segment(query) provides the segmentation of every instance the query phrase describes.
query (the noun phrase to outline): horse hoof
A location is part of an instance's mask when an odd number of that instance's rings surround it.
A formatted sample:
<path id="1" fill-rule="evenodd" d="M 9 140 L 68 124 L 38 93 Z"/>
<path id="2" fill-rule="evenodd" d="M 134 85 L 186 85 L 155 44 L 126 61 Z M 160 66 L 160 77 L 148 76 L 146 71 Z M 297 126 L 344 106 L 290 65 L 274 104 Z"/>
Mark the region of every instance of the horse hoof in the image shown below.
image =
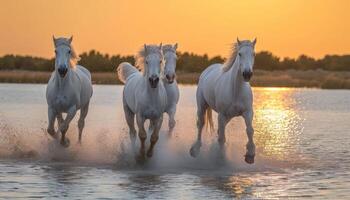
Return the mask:
<path id="1" fill-rule="evenodd" d="M 140 164 L 144 164 L 146 159 L 145 160 L 145 156 L 143 155 L 139 155 L 135 156 L 135 158 L 136 162 Z"/>
<path id="2" fill-rule="evenodd" d="M 153 152 L 152 151 L 148 151 L 147 153 L 147 157 L 150 158 L 153 156 Z"/>
<path id="3" fill-rule="evenodd" d="M 254 163 L 254 159 L 255 155 L 245 155 L 245 162 L 249 164 L 253 164 Z"/>
<path id="4" fill-rule="evenodd" d="M 191 147 L 190 151 L 190 155 L 195 158 L 196 157 L 197 157 L 199 153 L 199 149 L 193 146 L 194 147 Z"/>
<path id="5" fill-rule="evenodd" d="M 70 141 L 67 137 L 64 141 L 61 141 L 61 145 L 66 148 L 68 148 L 70 145 Z"/>
<path id="6" fill-rule="evenodd" d="M 55 135 L 55 131 L 53 130 L 47 129 L 47 133 L 51 136 L 53 137 Z"/>
<path id="7" fill-rule="evenodd" d="M 53 139 L 57 139 L 57 135 L 55 131 L 56 130 L 52 130 L 48 129 L 47 132 Z"/>

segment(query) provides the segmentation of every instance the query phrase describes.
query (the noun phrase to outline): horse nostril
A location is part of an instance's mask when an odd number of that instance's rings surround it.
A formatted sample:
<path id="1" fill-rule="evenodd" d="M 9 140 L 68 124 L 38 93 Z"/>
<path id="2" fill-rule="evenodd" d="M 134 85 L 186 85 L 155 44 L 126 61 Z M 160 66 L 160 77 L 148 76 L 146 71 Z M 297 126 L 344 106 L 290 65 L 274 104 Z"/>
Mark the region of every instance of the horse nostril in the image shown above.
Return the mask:
<path id="1" fill-rule="evenodd" d="M 170 79 L 170 77 L 167 73 L 166 78 L 169 79 Z"/>
<path id="2" fill-rule="evenodd" d="M 244 79 L 250 79 L 251 78 L 253 73 L 250 71 L 244 71 L 243 74 Z"/>
<path id="3" fill-rule="evenodd" d="M 67 73 L 68 69 L 64 67 L 59 67 L 58 69 L 58 73 L 62 76 L 63 76 Z"/>
<path id="4" fill-rule="evenodd" d="M 149 81 L 152 87 L 156 87 L 156 85 L 157 85 L 159 81 L 159 77 L 154 76 L 150 76 L 152 77 L 149 77 Z"/>

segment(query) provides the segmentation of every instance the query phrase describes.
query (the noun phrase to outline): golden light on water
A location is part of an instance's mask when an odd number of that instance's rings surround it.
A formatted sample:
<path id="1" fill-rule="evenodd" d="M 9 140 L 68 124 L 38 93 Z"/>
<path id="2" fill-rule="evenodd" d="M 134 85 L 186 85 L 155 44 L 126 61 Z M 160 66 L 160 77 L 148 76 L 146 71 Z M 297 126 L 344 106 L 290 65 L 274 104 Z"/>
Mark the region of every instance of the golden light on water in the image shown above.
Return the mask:
<path id="1" fill-rule="evenodd" d="M 295 143 L 298 142 L 298 137 L 302 129 L 301 122 L 301 118 L 296 110 L 296 104 L 294 96 L 296 90 L 291 88 L 259 88 L 254 91 L 260 91 L 255 93 L 254 100 L 255 114 L 254 119 L 256 144 L 262 149 L 264 155 L 271 156 L 281 159 L 285 158 L 286 156 L 290 157 L 293 152 Z"/>
<path id="2" fill-rule="evenodd" d="M 240 176 L 231 176 L 226 184 L 226 187 L 230 188 L 234 194 L 235 194 L 237 198 L 239 198 L 245 194 L 249 188 L 253 185 L 253 181 L 249 178 Z"/>

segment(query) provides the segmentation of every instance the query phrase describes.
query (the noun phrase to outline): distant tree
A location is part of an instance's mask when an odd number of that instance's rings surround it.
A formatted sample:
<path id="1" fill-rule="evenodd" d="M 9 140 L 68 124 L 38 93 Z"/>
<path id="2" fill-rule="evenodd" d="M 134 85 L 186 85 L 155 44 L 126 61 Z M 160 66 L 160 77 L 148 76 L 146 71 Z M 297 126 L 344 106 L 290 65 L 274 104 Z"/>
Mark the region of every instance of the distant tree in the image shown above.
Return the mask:
<path id="1" fill-rule="evenodd" d="M 323 68 L 327 70 L 331 70 L 338 71 L 336 70 L 343 71 L 349 71 L 350 69 L 350 55 L 339 56 L 337 55 L 326 55 L 323 59 L 319 60 L 319 65 L 323 67 Z"/>
<path id="2" fill-rule="evenodd" d="M 267 51 L 262 51 L 255 54 L 255 69 L 268 70 L 286 70 L 290 69 L 303 70 L 311 70 L 316 69 L 350 71 L 350 55 L 327 55 L 321 59 L 315 59 L 306 55 L 301 55 L 296 59 L 286 57 L 282 60 L 278 57 Z M 110 72 L 115 71 L 117 66 L 122 62 L 128 62 L 134 65 L 135 61 L 133 56 L 129 55 L 127 56 L 103 54 L 95 50 L 91 50 L 91 51 L 80 54 L 81 59 L 78 64 L 83 65 L 93 72 Z M 47 71 L 54 71 L 54 58 L 49 59 L 37 57 L 16 55 L 5 55 L 0 58 L 0 70 L 24 70 Z M 226 60 L 220 56 L 209 58 L 207 54 L 202 55 L 186 52 L 178 52 L 177 70 L 185 72 L 201 72 L 210 65 L 216 63 L 222 63 Z"/>
<path id="3" fill-rule="evenodd" d="M 280 68 L 281 70 L 292 69 L 296 69 L 297 64 L 296 60 L 288 57 L 285 57 L 281 63 L 280 64 Z"/>
<path id="4" fill-rule="evenodd" d="M 299 70 L 315 69 L 318 68 L 317 63 L 315 59 L 310 57 L 303 54 L 299 56 L 296 61 L 296 69 Z"/>
<path id="5" fill-rule="evenodd" d="M 216 56 L 212 58 L 209 60 L 209 65 L 217 63 L 224 63 L 225 61 L 225 59 L 220 56 Z"/>
<path id="6" fill-rule="evenodd" d="M 276 56 L 275 56 L 270 52 L 266 51 L 262 51 L 258 53 L 256 53 L 255 60 L 255 69 L 270 70 L 277 70 L 281 69 L 280 62 L 280 58 Z"/>

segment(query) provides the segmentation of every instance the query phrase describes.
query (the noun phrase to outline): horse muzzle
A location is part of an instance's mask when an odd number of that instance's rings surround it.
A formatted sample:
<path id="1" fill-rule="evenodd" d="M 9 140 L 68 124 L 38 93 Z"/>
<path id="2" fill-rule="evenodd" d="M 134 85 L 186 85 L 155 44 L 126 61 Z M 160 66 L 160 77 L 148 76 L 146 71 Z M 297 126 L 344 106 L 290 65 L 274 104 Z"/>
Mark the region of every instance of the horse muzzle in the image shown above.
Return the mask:
<path id="1" fill-rule="evenodd" d="M 159 77 L 155 75 L 152 75 L 149 79 L 150 84 L 152 88 L 156 88 L 159 82 Z"/>
<path id="2" fill-rule="evenodd" d="M 166 77 L 167 80 L 169 84 L 172 84 L 174 82 L 175 78 L 175 74 L 171 75 L 167 74 Z"/>
<path id="3" fill-rule="evenodd" d="M 248 80 L 249 82 L 253 74 L 252 71 L 244 71 L 242 75 L 243 75 L 244 81 L 248 82 Z"/>
<path id="4" fill-rule="evenodd" d="M 59 69 L 58 67 L 58 72 L 61 78 L 65 77 L 66 73 L 67 75 L 68 69 L 69 68 L 61 67 Z"/>

